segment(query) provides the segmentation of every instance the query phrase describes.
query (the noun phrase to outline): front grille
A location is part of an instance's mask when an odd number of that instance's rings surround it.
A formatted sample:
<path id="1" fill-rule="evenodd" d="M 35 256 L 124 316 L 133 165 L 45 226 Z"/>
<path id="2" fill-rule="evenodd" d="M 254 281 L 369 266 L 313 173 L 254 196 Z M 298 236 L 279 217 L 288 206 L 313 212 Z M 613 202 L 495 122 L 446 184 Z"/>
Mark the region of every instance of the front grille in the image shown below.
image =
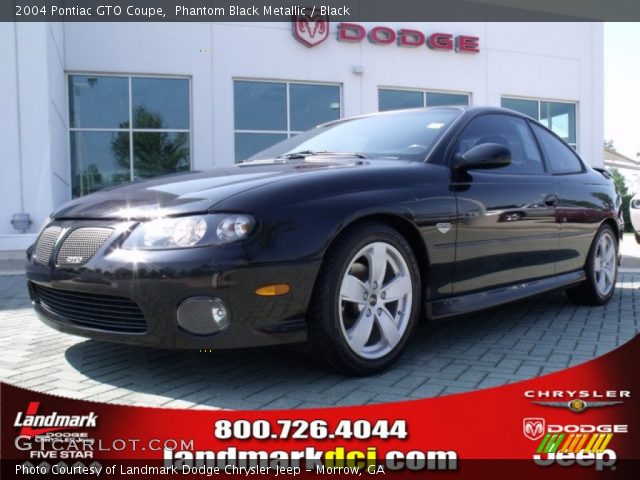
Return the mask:
<path id="1" fill-rule="evenodd" d="M 77 325 L 113 332 L 132 333 L 144 333 L 146 329 L 146 321 L 142 312 L 136 303 L 127 298 L 112 296 L 92 294 L 55 289 L 35 284 L 32 284 L 41 305 L 50 311 Z"/>
<path id="2" fill-rule="evenodd" d="M 37 241 L 34 256 L 36 261 L 42 264 L 48 265 L 56 242 L 60 234 L 62 229 L 56 226 L 52 226 L 47 228 L 42 232 Z"/>
<path id="3" fill-rule="evenodd" d="M 72 265 L 76 266 L 84 264 L 91 258 L 113 233 L 113 229 L 107 228 L 79 228 L 72 231 L 64 240 L 57 254 L 56 263 L 58 265 L 67 266 Z"/>

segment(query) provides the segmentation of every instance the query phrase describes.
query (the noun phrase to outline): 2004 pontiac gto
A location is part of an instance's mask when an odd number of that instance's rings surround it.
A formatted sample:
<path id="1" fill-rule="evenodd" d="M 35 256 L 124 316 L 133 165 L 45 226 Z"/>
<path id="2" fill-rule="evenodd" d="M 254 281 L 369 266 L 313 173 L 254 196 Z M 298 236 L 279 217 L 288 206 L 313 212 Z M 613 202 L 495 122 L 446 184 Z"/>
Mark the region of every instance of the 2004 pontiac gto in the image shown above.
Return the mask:
<path id="1" fill-rule="evenodd" d="M 619 258 L 620 199 L 608 174 L 592 168 L 555 134 L 525 116 L 508 110 L 484 107 L 451 107 L 389 112 L 330 122 L 289 139 L 235 166 L 168 176 L 108 189 L 71 201 L 53 213 L 28 253 L 27 278 L 34 309 L 45 323 L 61 331 L 97 339 L 168 348 L 235 348 L 306 342 L 311 356 L 340 371 L 363 376 L 380 371 L 399 359 L 421 314 L 434 319 L 459 315 L 561 288 L 575 302 L 596 305 L 607 303 L 614 291 Z"/>

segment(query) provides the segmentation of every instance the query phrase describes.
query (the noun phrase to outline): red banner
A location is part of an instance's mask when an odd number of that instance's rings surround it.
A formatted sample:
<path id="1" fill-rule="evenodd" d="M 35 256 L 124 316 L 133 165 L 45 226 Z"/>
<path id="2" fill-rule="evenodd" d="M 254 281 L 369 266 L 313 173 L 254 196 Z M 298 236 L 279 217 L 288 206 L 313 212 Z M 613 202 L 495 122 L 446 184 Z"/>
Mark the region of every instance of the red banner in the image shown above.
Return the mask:
<path id="1" fill-rule="evenodd" d="M 475 478 L 512 478 L 515 474 L 528 478 L 638 478 L 640 460 L 639 405 L 637 395 L 639 385 L 640 335 L 607 355 L 566 370 L 527 381 L 468 393 L 398 403 L 338 408 L 259 411 L 189 410 L 133 407 L 73 400 L 30 391 L 6 384 L 1 384 L 2 456 L 3 479 L 35 474 L 87 474 L 105 477 L 129 475 L 244 475 L 263 474 L 292 476 L 344 475 L 417 475 L 430 474 Z"/>

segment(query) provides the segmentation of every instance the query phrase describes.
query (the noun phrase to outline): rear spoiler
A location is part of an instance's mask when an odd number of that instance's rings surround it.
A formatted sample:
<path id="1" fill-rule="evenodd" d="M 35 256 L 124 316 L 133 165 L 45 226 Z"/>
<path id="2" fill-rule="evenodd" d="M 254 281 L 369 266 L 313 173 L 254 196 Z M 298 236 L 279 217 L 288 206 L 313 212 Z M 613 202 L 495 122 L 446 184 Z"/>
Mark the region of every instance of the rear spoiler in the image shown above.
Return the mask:
<path id="1" fill-rule="evenodd" d="M 600 173 L 606 178 L 611 180 L 612 178 L 611 174 L 604 168 L 596 167 L 592 167 L 592 168 Z"/>

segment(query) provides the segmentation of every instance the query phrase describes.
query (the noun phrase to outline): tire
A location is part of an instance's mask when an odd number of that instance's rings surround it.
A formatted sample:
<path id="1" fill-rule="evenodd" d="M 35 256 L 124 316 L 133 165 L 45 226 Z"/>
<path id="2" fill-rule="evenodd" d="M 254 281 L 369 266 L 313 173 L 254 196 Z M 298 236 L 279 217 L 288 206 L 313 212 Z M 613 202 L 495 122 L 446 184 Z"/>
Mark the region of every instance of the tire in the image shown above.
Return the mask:
<path id="1" fill-rule="evenodd" d="M 420 313 L 421 291 L 420 270 L 410 245 L 396 230 L 384 224 L 366 223 L 350 229 L 339 238 L 327 254 L 316 283 L 309 311 L 309 344 L 312 357 L 319 364 L 342 373 L 363 376 L 374 374 L 386 369 L 399 359 L 413 331 Z"/>
<path id="2" fill-rule="evenodd" d="M 601 225 L 592 243 L 585 266 L 585 270 L 587 278 L 583 283 L 567 290 L 567 296 L 572 303 L 583 305 L 605 305 L 614 294 L 618 270 L 618 241 L 613 229 L 608 225 Z"/>
<path id="3" fill-rule="evenodd" d="M 640 244 L 640 234 L 636 233 L 634 234 L 636 242 L 639 244 Z"/>

